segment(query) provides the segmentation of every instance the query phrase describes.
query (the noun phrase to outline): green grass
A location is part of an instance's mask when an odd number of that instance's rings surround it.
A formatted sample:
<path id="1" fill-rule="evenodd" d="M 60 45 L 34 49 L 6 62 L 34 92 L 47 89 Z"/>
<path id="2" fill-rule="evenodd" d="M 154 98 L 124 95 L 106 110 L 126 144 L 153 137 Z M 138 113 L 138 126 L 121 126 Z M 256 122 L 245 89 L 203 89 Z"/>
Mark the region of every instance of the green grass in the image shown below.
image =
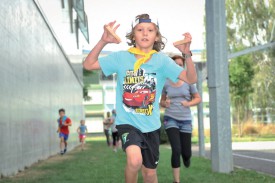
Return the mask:
<path id="1" fill-rule="evenodd" d="M 232 141 L 235 142 L 246 142 L 261 141 L 275 141 L 275 134 L 271 134 L 269 135 L 264 135 L 258 136 L 260 135 L 255 135 L 240 137 L 232 137 Z"/>
<path id="2" fill-rule="evenodd" d="M 101 141 L 97 139 L 92 138 L 92 141 L 88 141 L 86 145 L 87 149 L 85 151 L 81 151 L 79 147 L 63 156 L 58 155 L 50 158 L 47 160 L 37 163 L 25 171 L 12 178 L 5 178 L 0 180 L 0 182 L 7 183 L 124 183 L 124 177 L 125 155 L 121 149 L 115 154 L 111 149 L 107 147 L 105 141 Z M 182 182 L 187 183 L 265 183 L 275 183 L 275 178 L 266 175 L 255 173 L 257 172 L 239 169 L 235 169 L 233 173 L 228 174 L 214 173 L 211 170 L 211 164 L 209 160 L 197 157 L 193 157 L 190 169 L 182 168 L 181 171 Z M 160 163 L 158 167 L 158 173 L 159 183 L 172 183 L 172 175 L 170 165 L 170 156 L 171 150 L 167 148 L 167 145 L 160 146 L 160 149 L 161 154 Z M 143 182 L 140 175 L 139 179 L 139 183 Z"/>
<path id="3" fill-rule="evenodd" d="M 269 135 L 253 136 L 254 135 L 249 136 L 237 137 L 232 136 L 232 142 L 248 142 L 265 141 L 275 141 L 275 135 L 271 134 Z M 198 144 L 198 136 L 193 136 L 192 139 L 192 143 L 194 144 Z M 205 143 L 210 143 L 210 137 L 205 137 Z"/>

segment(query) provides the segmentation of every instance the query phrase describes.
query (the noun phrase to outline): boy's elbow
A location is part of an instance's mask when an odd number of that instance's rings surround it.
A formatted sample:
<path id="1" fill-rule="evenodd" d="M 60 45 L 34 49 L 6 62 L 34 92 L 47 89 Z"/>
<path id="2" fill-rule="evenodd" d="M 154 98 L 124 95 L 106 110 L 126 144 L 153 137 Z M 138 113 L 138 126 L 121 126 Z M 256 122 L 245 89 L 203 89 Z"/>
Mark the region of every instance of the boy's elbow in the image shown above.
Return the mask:
<path id="1" fill-rule="evenodd" d="M 84 69 L 87 70 L 92 70 L 92 67 L 89 65 L 88 65 L 86 61 L 84 63 L 83 61 L 83 65 L 82 63 Z"/>
<path id="2" fill-rule="evenodd" d="M 197 81 L 197 74 L 195 73 L 187 73 L 186 70 L 183 70 L 179 76 L 179 79 L 184 81 L 189 84 L 195 84 Z"/>
<path id="3" fill-rule="evenodd" d="M 84 61 L 83 64 L 82 63 L 84 69 L 89 70 L 99 70 L 100 68 L 100 66 L 97 60 L 96 62 L 92 64 L 86 61 Z"/>
<path id="4" fill-rule="evenodd" d="M 188 81 L 187 80 L 188 84 L 195 84 L 197 81 L 197 75 L 195 72 L 194 74 L 190 74 L 188 75 L 187 73 L 186 77 Z"/>
<path id="5" fill-rule="evenodd" d="M 201 96 L 200 98 L 199 96 L 198 103 L 198 104 L 202 102 Z"/>
<path id="6" fill-rule="evenodd" d="M 189 80 L 190 84 L 194 84 L 197 83 L 197 76 L 193 76 L 195 77 L 191 77 Z"/>
<path id="7" fill-rule="evenodd" d="M 194 77 L 190 78 L 182 79 L 184 81 L 189 84 L 193 84 L 197 83 L 197 78 L 192 78 Z"/>

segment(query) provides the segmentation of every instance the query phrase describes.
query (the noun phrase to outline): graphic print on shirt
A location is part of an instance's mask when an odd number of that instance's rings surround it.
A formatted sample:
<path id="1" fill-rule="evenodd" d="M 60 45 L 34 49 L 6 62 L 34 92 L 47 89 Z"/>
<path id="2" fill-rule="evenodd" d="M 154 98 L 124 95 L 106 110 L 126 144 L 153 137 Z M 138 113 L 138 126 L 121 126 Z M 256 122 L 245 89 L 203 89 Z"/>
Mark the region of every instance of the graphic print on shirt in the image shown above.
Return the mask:
<path id="1" fill-rule="evenodd" d="M 124 77 L 123 90 L 123 103 L 124 108 L 127 112 L 131 112 L 135 114 L 140 114 L 149 116 L 152 115 L 153 109 L 153 103 L 155 102 L 156 92 L 156 86 L 157 82 L 156 77 L 156 73 L 146 73 L 144 69 L 139 69 L 136 73 L 132 70 L 130 70 L 126 71 L 126 76 Z"/>

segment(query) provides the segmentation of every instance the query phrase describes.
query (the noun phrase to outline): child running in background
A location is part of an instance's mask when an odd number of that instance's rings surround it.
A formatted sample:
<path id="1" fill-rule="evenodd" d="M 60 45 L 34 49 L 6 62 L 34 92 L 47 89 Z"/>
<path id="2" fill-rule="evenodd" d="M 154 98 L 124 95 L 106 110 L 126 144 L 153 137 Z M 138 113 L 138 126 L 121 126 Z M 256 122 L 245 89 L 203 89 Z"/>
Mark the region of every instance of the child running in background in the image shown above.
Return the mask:
<path id="1" fill-rule="evenodd" d="M 109 132 L 110 134 L 111 119 L 111 115 L 109 111 L 106 113 L 106 117 L 103 121 L 103 123 L 104 133 L 106 137 L 107 146 L 109 147 L 111 146 L 110 141 L 110 136 Z"/>
<path id="2" fill-rule="evenodd" d="M 125 51 L 114 52 L 104 57 L 99 57 L 100 51 L 109 43 L 119 43 L 119 41 L 113 33 L 120 25 L 115 26 L 115 21 L 104 26 L 104 32 L 101 38 L 86 58 L 83 64 L 84 68 L 88 70 L 96 70 L 101 69 L 106 76 L 117 73 L 116 102 L 116 127 L 122 140 L 122 145 L 123 149 L 126 153 L 125 183 L 136 183 L 138 180 L 138 173 L 141 169 L 144 183 L 158 183 L 156 170 L 159 160 L 160 126 L 161 128 L 160 118 L 159 101 L 166 78 L 168 78 L 175 83 L 178 78 L 188 83 L 194 83 L 197 81 L 195 68 L 191 58 L 190 45 L 192 37 L 189 33 L 185 33 L 185 40 L 187 43 L 176 46 L 183 54 L 186 61 L 186 70 L 176 64 L 171 58 L 160 52 L 165 46 L 162 40 L 162 36 L 160 32 L 158 22 L 150 17 L 147 13 L 136 16 L 130 32 L 126 36 L 129 41 L 128 44 L 133 47 Z"/>
<path id="3" fill-rule="evenodd" d="M 119 140 L 118 130 L 116 128 L 115 117 L 116 119 L 116 110 L 114 109 L 112 110 L 111 123 L 110 121 L 111 125 L 112 136 L 113 142 L 113 151 L 116 152 L 117 152 Z"/>
<path id="4" fill-rule="evenodd" d="M 79 140 L 81 143 L 81 147 L 82 151 L 84 150 L 84 146 L 87 130 L 88 132 L 87 127 L 85 124 L 85 120 L 81 120 L 80 123 L 80 125 L 77 129 L 77 131 L 79 135 Z"/>
<path id="5" fill-rule="evenodd" d="M 59 133 L 60 143 L 60 154 L 63 155 L 67 150 L 67 142 L 69 135 L 69 126 L 73 125 L 72 124 L 71 119 L 66 116 L 65 115 L 65 109 L 59 109 L 59 114 L 60 118 L 57 121 L 58 125 L 58 129 L 57 132 Z"/>

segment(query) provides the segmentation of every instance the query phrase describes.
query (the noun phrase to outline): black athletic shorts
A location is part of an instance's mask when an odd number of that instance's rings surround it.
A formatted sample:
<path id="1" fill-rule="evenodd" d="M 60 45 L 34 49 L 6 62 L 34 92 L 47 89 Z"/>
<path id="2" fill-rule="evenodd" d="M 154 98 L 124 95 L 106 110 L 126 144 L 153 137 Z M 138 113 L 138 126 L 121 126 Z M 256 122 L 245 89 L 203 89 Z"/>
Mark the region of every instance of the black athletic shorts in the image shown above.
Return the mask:
<path id="1" fill-rule="evenodd" d="M 160 136 L 160 132 L 159 128 L 158 130 L 146 133 L 142 133 L 141 131 L 134 127 L 130 125 L 117 125 L 116 128 L 118 129 L 119 137 L 121 138 L 123 151 L 124 149 L 124 152 L 126 148 L 131 145 L 136 145 L 140 147 L 141 149 L 142 156 L 143 160 L 143 165 L 147 168 L 155 169 L 157 167 L 159 159 L 159 152 Z"/>

